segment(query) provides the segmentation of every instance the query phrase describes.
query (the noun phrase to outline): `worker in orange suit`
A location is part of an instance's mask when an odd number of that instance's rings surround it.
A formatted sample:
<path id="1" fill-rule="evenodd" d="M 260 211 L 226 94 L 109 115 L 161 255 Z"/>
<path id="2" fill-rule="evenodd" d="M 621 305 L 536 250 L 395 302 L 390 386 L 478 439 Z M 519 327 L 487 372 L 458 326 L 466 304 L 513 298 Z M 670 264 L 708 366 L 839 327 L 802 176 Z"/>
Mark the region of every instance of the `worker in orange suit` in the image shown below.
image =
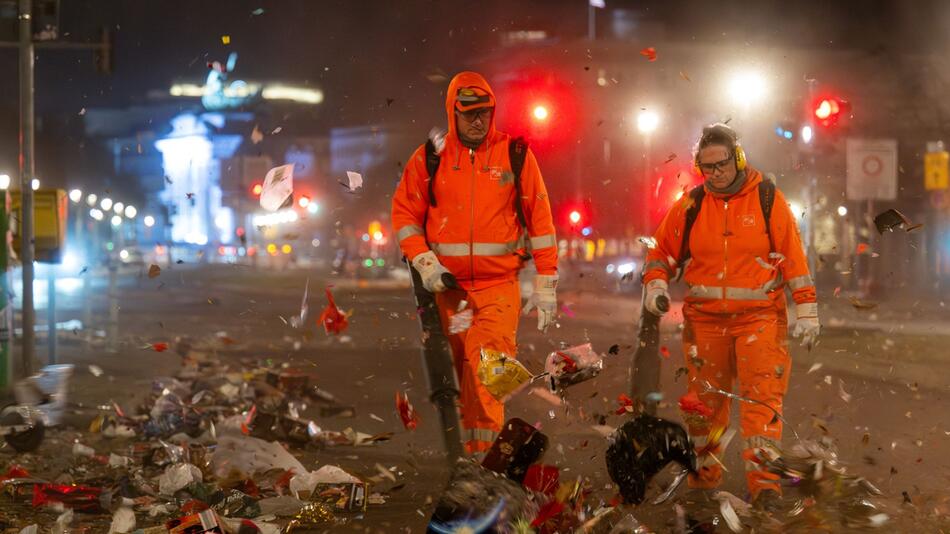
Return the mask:
<path id="1" fill-rule="evenodd" d="M 685 323 L 683 342 L 689 381 L 688 386 L 714 412 L 710 418 L 688 418 L 689 432 L 698 451 L 706 447 L 711 432 L 729 425 L 730 399 L 708 390 L 707 384 L 733 393 L 733 383 L 738 380 L 738 394 L 768 406 L 742 402 L 739 407 L 748 488 L 755 504 L 770 512 L 779 505 L 781 492 L 777 476 L 759 469 L 753 460 L 758 448 L 776 447 L 781 438 L 782 423 L 771 409 L 781 414 L 791 368 L 787 337 L 787 314 L 785 288 L 789 287 L 795 306 L 795 337 L 803 336 L 803 344 L 811 347 L 820 331 L 815 290 L 795 218 L 784 197 L 772 181 L 748 164 L 735 132 L 723 123 L 705 127 L 696 149 L 695 163 L 705 182 L 680 199 L 666 215 L 655 234 L 655 247 L 649 250 L 643 277 L 646 309 L 656 315 L 663 315 L 656 303 L 661 296 L 668 298 L 668 284 L 679 268 L 688 287 L 683 308 Z M 702 468 L 688 480 L 691 488 L 715 488 L 722 479 L 722 467 L 707 454 Z M 712 454 L 721 459 L 721 450 L 713 446 Z"/>
<path id="2" fill-rule="evenodd" d="M 470 453 L 488 450 L 504 423 L 504 405 L 490 394 L 480 382 L 477 373 L 482 348 L 500 351 L 511 357 L 516 357 L 516 333 L 521 307 L 518 274 L 526 259 L 533 258 L 538 273 L 534 281 L 534 290 L 523 312 L 538 309 L 538 328 L 543 331 L 554 321 L 556 311 L 557 255 L 555 231 L 547 192 L 535 157 L 528 148 L 495 128 L 496 95 L 481 74 L 463 71 L 453 78 L 446 93 L 447 133 L 442 136 L 430 135 L 431 148 L 420 146 L 409 159 L 392 201 L 392 222 L 401 250 L 420 274 L 425 288 L 435 293 L 444 329 L 448 329 L 450 318 L 464 300 L 474 315 L 469 329 L 449 336 L 460 386 L 461 417 L 466 450 Z M 509 160 L 519 147 L 523 147 L 520 172 L 516 175 Z M 446 289 L 442 274 L 453 273 L 462 289 Z M 437 166 L 431 178 L 427 162 L 434 154 Z"/>

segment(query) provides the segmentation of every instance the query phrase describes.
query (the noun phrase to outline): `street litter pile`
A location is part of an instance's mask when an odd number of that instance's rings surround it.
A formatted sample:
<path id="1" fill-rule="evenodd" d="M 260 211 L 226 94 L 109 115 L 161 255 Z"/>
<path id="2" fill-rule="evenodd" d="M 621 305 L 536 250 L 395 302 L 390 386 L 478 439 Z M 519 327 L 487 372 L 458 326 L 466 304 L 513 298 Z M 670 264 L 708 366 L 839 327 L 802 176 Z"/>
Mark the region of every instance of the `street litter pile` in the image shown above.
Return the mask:
<path id="1" fill-rule="evenodd" d="M 0 529 L 42 528 L 36 532 L 197 533 L 270 534 L 332 528 L 363 512 L 371 502 L 380 503 L 380 496 L 371 496 L 368 483 L 336 466 L 306 467 L 291 451 L 296 449 L 367 445 L 390 439 L 391 434 L 368 435 L 349 428 L 329 430 L 303 415 L 318 412 L 322 423 L 331 417 L 353 416 L 356 410 L 310 382 L 312 378 L 298 370 L 247 359 L 235 365 L 224 364 L 214 351 L 221 335 L 208 342 L 193 344 L 181 340 L 175 348 L 184 361 L 177 376 L 155 378 L 145 402 L 131 414 L 115 403 L 101 407 L 86 433 L 60 447 L 62 455 L 51 459 L 24 454 L 0 478 L 0 494 L 5 510 L 15 509 L 17 513 L 0 516 Z M 52 462 L 60 464 L 59 474 L 50 480 L 31 475 L 32 464 L 48 473 Z"/>

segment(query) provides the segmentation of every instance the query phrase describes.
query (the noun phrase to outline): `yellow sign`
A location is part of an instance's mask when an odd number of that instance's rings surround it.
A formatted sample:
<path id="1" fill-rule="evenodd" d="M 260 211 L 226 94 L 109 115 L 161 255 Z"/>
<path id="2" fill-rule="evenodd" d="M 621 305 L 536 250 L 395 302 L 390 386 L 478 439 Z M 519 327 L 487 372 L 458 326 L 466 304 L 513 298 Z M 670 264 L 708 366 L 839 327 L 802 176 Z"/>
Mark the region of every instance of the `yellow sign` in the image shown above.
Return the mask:
<path id="1" fill-rule="evenodd" d="M 66 236 L 67 202 L 66 192 L 61 189 L 40 189 L 33 192 L 34 204 L 34 239 L 35 261 L 49 263 L 59 263 L 62 258 Z M 11 222 L 11 230 L 13 234 L 13 247 L 16 254 L 20 256 L 20 244 L 21 198 L 20 191 L 11 191 L 11 212 L 13 216 Z"/>
<path id="2" fill-rule="evenodd" d="M 944 151 L 926 153 L 924 157 L 925 187 L 926 190 L 943 190 L 950 188 L 950 178 L 948 170 L 948 162 L 950 162 L 950 153 Z"/>

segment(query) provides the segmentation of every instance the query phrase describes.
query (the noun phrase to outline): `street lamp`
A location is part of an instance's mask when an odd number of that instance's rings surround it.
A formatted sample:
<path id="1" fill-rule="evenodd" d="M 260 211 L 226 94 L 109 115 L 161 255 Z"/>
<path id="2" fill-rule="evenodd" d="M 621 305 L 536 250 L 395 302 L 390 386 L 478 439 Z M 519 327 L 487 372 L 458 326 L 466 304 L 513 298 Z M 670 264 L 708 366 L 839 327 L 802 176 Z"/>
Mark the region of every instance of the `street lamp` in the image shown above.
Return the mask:
<path id="1" fill-rule="evenodd" d="M 5 174 L 0 174 L 0 190 L 6 190 L 9 188 L 10 182 L 11 180 L 9 175 Z"/>
<path id="2" fill-rule="evenodd" d="M 31 189 L 34 191 L 38 190 L 40 186 L 40 182 L 38 178 L 33 178 L 31 181 Z"/>
<path id="3" fill-rule="evenodd" d="M 113 227 L 119 227 L 122 223 L 122 217 L 118 215 L 114 215 L 111 219 L 111 223 Z"/>
<path id="4" fill-rule="evenodd" d="M 105 197 L 100 202 L 100 206 L 102 210 L 107 211 L 111 210 L 112 206 L 113 206 L 113 202 L 111 198 Z"/>
<path id="5" fill-rule="evenodd" d="M 95 194 L 89 194 L 86 200 L 87 204 L 91 207 L 95 206 L 98 199 L 97 195 Z"/>
<path id="6" fill-rule="evenodd" d="M 69 196 L 70 200 L 74 203 L 78 203 L 81 200 L 82 196 L 82 191 L 78 189 L 74 189 L 69 192 Z"/>
<path id="7" fill-rule="evenodd" d="M 133 219 L 135 218 L 137 214 L 137 210 L 134 206 L 130 205 L 125 207 L 124 211 L 125 217 L 129 219 Z"/>
<path id="8" fill-rule="evenodd" d="M 642 110 L 637 116 L 637 128 L 640 133 L 648 135 L 654 131 L 658 127 L 659 121 L 658 115 L 652 111 Z"/>
<path id="9" fill-rule="evenodd" d="M 116 202 L 113 207 L 114 212 L 118 215 L 122 214 L 124 210 L 125 205 L 121 202 Z"/>
<path id="10" fill-rule="evenodd" d="M 843 205 L 839 205 L 837 209 L 837 212 L 839 216 L 843 217 L 847 215 L 848 211 L 847 207 Z"/>
<path id="11" fill-rule="evenodd" d="M 150 228 L 154 226 L 155 222 L 155 221 L 154 217 L 150 215 L 146 215 L 143 219 L 143 222 L 146 227 Z"/>
<path id="12" fill-rule="evenodd" d="M 727 90 L 729 95 L 733 102 L 739 105 L 746 106 L 759 103 L 765 98 L 767 91 L 767 85 L 765 77 L 759 72 L 753 71 L 745 71 L 734 74 L 728 81 Z"/>

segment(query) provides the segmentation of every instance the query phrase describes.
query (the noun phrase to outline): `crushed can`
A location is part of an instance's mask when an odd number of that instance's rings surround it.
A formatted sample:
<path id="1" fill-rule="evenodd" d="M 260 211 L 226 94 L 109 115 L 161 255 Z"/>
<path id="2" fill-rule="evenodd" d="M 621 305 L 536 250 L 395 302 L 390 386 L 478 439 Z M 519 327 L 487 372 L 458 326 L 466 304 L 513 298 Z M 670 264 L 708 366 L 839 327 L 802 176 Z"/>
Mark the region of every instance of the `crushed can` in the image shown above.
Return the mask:
<path id="1" fill-rule="evenodd" d="M 548 438 L 536 428 L 523 420 L 518 418 L 513 418 L 507 421 L 482 462 L 483 467 L 492 471 L 503 474 L 521 484 L 529 467 L 541 459 L 548 446 Z"/>

